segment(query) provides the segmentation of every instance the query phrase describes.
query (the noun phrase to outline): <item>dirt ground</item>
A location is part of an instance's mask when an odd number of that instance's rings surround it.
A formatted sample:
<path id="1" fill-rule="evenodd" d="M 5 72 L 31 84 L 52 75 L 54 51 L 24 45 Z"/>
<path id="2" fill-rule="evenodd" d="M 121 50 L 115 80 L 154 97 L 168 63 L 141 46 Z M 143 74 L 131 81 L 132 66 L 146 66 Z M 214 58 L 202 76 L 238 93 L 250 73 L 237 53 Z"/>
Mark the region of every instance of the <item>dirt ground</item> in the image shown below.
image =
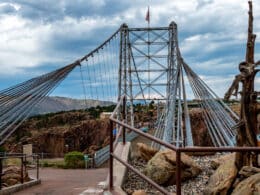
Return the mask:
<path id="1" fill-rule="evenodd" d="M 19 192 L 15 193 L 15 195 L 75 195 L 80 193 L 87 189 L 87 187 L 95 187 L 100 181 L 104 181 L 106 179 L 108 172 L 108 168 L 92 169 L 87 170 L 83 169 L 63 169 L 45 168 L 41 168 L 40 171 L 41 184 L 32 187 Z M 35 175 L 35 170 L 28 173 L 33 176 Z"/>

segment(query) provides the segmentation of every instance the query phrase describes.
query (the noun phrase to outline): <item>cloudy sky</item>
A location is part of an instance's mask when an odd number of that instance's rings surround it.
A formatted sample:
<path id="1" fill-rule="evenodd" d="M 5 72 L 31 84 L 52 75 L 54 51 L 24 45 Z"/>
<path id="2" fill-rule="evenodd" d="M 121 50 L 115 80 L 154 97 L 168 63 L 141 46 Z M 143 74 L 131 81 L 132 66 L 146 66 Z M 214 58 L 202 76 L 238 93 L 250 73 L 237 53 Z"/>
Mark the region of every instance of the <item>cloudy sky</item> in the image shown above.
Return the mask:
<path id="1" fill-rule="evenodd" d="M 145 19 L 148 4 L 150 4 L 151 26 L 168 26 L 171 21 L 175 21 L 178 25 L 180 50 L 185 60 L 206 82 L 221 98 L 238 72 L 237 66 L 245 57 L 245 46 L 247 35 L 248 5 L 247 0 L 143 0 L 44 0 L 0 0 L 0 7 L 0 90 L 12 85 L 53 70 L 73 62 L 93 49 L 109 36 L 123 23 L 127 23 L 129 27 L 143 27 L 147 25 Z M 66 82 L 54 91 L 53 95 L 67 96 L 81 98 L 83 93 L 81 89 L 70 84 L 74 77 L 69 77 Z M 254 0 L 254 31 L 257 35 L 255 55 L 256 60 L 260 60 L 260 2 Z M 256 84 L 259 89 L 260 80 L 258 75 Z"/>

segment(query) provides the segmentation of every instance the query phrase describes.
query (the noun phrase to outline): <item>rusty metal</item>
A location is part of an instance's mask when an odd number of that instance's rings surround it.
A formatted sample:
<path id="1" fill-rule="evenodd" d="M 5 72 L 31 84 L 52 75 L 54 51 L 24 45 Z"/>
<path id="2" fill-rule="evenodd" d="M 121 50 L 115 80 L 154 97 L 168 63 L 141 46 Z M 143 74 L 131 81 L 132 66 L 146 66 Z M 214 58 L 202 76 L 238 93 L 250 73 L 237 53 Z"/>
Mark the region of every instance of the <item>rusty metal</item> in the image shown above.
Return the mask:
<path id="1" fill-rule="evenodd" d="M 181 195 L 181 152 L 178 148 L 176 151 L 176 193 L 177 195 Z"/>
<path id="2" fill-rule="evenodd" d="M 237 146 L 257 146 L 257 140 L 256 135 L 259 133 L 257 127 L 257 114 L 259 113 L 257 99 L 257 93 L 259 92 L 254 91 L 255 76 L 259 70 L 256 69 L 259 61 L 255 64 L 254 55 L 254 51 L 256 35 L 253 32 L 253 18 L 252 1 L 249 1 L 249 9 L 248 30 L 247 47 L 246 52 L 245 61 L 240 63 L 238 69 L 239 67 L 240 74 L 236 76 L 231 86 L 225 95 L 225 99 L 228 100 L 231 95 L 237 95 L 239 88 L 239 83 L 242 83 L 242 88 L 240 104 L 240 122 L 245 124 L 238 127 L 237 140 Z M 252 165 L 254 166 L 258 166 L 257 161 L 257 155 L 255 154 L 244 155 L 240 153 L 236 153 L 236 164 L 238 169 L 242 168 L 242 166 L 248 166 Z"/>
<path id="3" fill-rule="evenodd" d="M 126 118 L 126 98 L 124 95 L 123 100 L 123 106 L 122 113 L 123 119 L 125 122 Z M 126 129 L 123 125 L 123 145 L 125 145 L 126 140 L 125 135 L 126 137 L 125 133 L 126 135 Z"/>
<path id="4" fill-rule="evenodd" d="M 184 148 L 180 148 L 178 149 L 182 152 L 260 152 L 260 148 L 258 147 L 186 147 Z"/>
<path id="5" fill-rule="evenodd" d="M 24 158 L 24 172 L 26 175 L 27 169 L 27 157 L 25 153 Z"/>
<path id="6" fill-rule="evenodd" d="M 193 153 L 200 152 L 256 152 L 260 153 L 260 148 L 258 147 L 182 147 L 178 148 L 150 135 L 142 132 L 142 131 L 120 121 L 111 117 L 110 118 L 110 122 L 114 122 L 120 126 L 122 126 L 129 130 L 131 130 L 137 133 L 142 136 L 143 136 L 160 144 L 176 152 L 176 193 L 177 195 L 181 195 L 181 153 L 184 152 L 195 152 Z M 109 181 L 110 187 L 112 182 L 112 187 L 113 185 L 113 177 L 111 177 L 112 174 L 113 176 L 113 168 L 110 167 L 110 176 Z M 114 158 L 114 157 L 119 161 L 121 162 L 122 160 L 111 152 L 110 155 L 110 160 Z M 137 172 L 135 172 L 136 170 L 134 172 L 147 181 L 149 178 L 142 174 Z M 122 165 L 123 164 L 129 168 L 131 165 L 126 162 L 123 161 Z M 157 186 L 153 186 L 157 189 L 160 190 Z M 112 133 L 113 128 L 110 128 Z M 142 176 L 139 175 L 141 174 Z"/>
<path id="7" fill-rule="evenodd" d="M 39 179 L 39 155 L 36 156 L 37 160 L 37 166 L 36 177 L 38 181 Z"/>
<path id="8" fill-rule="evenodd" d="M 112 190 L 113 188 L 113 154 L 112 156 L 113 152 L 113 123 L 110 119 L 110 152 L 109 167 L 109 189 Z"/>
<path id="9" fill-rule="evenodd" d="M 174 146 L 159 139 L 153 136 L 143 132 L 140 130 L 131 126 L 116 119 L 110 117 L 110 120 L 121 126 L 125 127 L 127 129 L 135 132 L 142 136 L 143 136 L 164 146 L 175 151 L 178 149 Z"/>
<path id="10" fill-rule="evenodd" d="M 23 177 L 24 173 L 23 175 L 24 165 L 24 159 L 25 158 L 21 157 L 21 181 L 22 185 L 24 182 L 24 175 Z"/>
<path id="11" fill-rule="evenodd" d="M 39 155 L 37 154 L 29 155 L 18 153 L 9 153 L 11 154 L 6 153 L 5 156 L 1 156 L 0 159 L 0 191 L 2 188 L 2 176 L 4 175 L 3 172 L 3 160 L 13 158 L 19 158 L 21 162 L 20 169 L 21 169 L 20 178 L 21 176 L 20 181 L 22 185 L 24 182 L 24 177 L 26 173 L 26 168 L 27 158 L 36 158 L 36 177 L 38 181 L 39 179 Z"/>
<path id="12" fill-rule="evenodd" d="M 2 178 L 3 170 L 2 159 L 0 159 L 0 191 L 2 188 Z"/>

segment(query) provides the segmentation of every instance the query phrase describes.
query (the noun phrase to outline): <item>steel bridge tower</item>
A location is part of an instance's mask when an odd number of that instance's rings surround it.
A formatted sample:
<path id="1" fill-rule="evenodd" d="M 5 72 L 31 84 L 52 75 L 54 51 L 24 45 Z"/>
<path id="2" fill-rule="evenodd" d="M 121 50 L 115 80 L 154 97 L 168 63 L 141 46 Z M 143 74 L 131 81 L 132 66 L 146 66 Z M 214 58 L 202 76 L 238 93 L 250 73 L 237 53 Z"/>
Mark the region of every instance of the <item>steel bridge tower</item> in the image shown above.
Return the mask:
<path id="1" fill-rule="evenodd" d="M 135 125 L 134 116 L 134 104 L 143 101 L 150 101 L 154 100 L 162 102 L 165 108 L 160 117 L 163 121 L 158 134 L 160 134 L 160 138 L 167 142 L 178 146 L 181 145 L 193 145 L 191 136 L 190 121 L 188 115 L 187 103 L 186 98 L 185 88 L 180 65 L 182 61 L 178 45 L 177 32 L 177 24 L 173 21 L 168 27 L 146 28 L 130 28 L 125 24 L 121 25 L 120 38 L 119 73 L 118 92 L 118 98 L 125 94 L 123 110 L 126 122 L 133 126 Z M 185 133 L 186 143 L 183 143 L 180 139 L 182 133 L 182 115 L 188 116 L 185 119 Z M 119 114 L 118 118 L 123 118 Z"/>

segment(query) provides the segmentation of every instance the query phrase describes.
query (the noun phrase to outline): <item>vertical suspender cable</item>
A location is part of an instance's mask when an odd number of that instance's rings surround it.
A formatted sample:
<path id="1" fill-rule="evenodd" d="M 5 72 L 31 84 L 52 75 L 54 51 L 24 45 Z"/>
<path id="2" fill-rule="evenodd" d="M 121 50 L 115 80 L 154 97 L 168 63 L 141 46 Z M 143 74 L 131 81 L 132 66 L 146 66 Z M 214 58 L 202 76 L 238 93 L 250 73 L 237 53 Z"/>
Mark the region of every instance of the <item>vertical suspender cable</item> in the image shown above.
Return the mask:
<path id="1" fill-rule="evenodd" d="M 87 108 L 86 92 L 86 89 L 84 80 L 82 70 L 81 64 L 79 65 L 80 69 L 80 73 L 82 82 L 83 91 L 84 95 L 85 109 Z"/>

